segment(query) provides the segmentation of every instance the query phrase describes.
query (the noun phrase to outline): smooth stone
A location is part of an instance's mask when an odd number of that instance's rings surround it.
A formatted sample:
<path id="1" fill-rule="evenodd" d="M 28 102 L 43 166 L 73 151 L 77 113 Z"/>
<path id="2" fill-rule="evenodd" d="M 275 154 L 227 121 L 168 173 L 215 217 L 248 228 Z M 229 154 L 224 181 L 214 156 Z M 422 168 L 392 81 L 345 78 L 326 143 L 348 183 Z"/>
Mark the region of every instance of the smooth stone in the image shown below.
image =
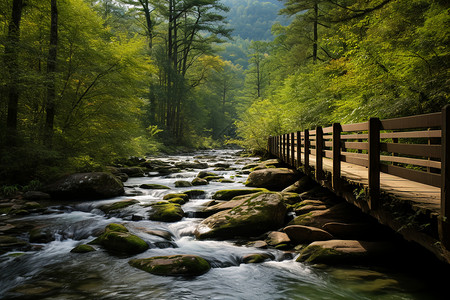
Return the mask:
<path id="1" fill-rule="evenodd" d="M 296 243 L 307 243 L 315 241 L 320 241 L 333 239 L 332 235 L 326 231 L 318 228 L 306 226 L 296 225 L 292 225 L 284 228 L 284 232 L 288 235 L 291 240 Z"/>
<path id="2" fill-rule="evenodd" d="M 266 188 L 270 190 L 282 190 L 293 183 L 297 180 L 299 175 L 296 171 L 290 169 L 284 168 L 269 168 L 267 169 L 257 170 L 250 173 L 246 182 L 245 185 L 251 187 L 255 187 Z"/>
<path id="3" fill-rule="evenodd" d="M 290 238 L 289 237 L 286 233 L 275 231 L 273 231 L 269 233 L 267 238 L 266 241 L 268 245 L 272 246 L 276 246 L 280 244 L 287 244 L 291 242 Z"/>
<path id="4" fill-rule="evenodd" d="M 204 274 L 209 271 L 211 267 L 208 261 L 198 256 L 192 255 L 172 255 L 168 256 L 160 256 L 143 259 L 134 259 L 129 261 L 130 265 L 137 268 L 156 275 L 171 276 L 198 276 Z"/>

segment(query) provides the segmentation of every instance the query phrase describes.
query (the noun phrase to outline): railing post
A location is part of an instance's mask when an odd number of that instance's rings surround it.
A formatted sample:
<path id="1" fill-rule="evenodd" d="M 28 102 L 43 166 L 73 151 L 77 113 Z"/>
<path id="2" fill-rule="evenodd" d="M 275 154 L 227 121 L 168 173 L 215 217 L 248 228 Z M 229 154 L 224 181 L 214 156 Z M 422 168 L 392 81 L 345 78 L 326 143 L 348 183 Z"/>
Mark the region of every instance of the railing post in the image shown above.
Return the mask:
<path id="1" fill-rule="evenodd" d="M 285 162 L 286 160 L 285 161 L 286 155 L 286 136 L 285 134 L 281 135 L 283 136 L 282 149 L 283 153 L 282 154 L 282 161 Z"/>
<path id="2" fill-rule="evenodd" d="M 332 127 L 332 145 L 333 145 L 332 149 L 333 155 L 333 163 L 332 182 L 332 186 L 335 191 L 339 191 L 341 169 L 340 154 L 340 143 L 341 125 L 338 123 L 334 123 Z"/>
<path id="3" fill-rule="evenodd" d="M 450 249 L 450 169 L 448 164 L 450 163 L 450 105 L 446 105 L 442 110 L 442 121 L 441 130 L 442 134 L 441 139 L 442 150 L 441 167 L 441 214 L 439 230 L 440 237 L 441 243 L 446 249 Z"/>
<path id="4" fill-rule="evenodd" d="M 290 135 L 288 134 L 286 134 L 286 145 L 287 143 L 286 149 L 287 147 L 286 152 L 286 162 L 289 166 L 290 160 L 290 145 L 291 147 L 290 139 Z"/>
<path id="5" fill-rule="evenodd" d="M 298 168 L 302 165 L 301 160 L 301 132 L 299 131 L 297 131 L 297 162 L 297 168 Z"/>
<path id="6" fill-rule="evenodd" d="M 282 139 L 280 134 L 278 137 L 278 158 L 282 159 Z"/>
<path id="7" fill-rule="evenodd" d="M 368 148 L 369 146 L 368 155 L 369 158 L 368 165 L 369 203 L 369 208 L 372 210 L 379 208 L 380 186 L 380 132 L 381 124 L 379 118 L 369 118 L 368 143 Z"/>
<path id="8" fill-rule="evenodd" d="M 291 133 L 291 166 L 295 168 L 295 153 L 294 140 L 295 136 L 294 133 Z"/>
<path id="9" fill-rule="evenodd" d="M 316 181 L 320 183 L 322 179 L 323 169 L 323 134 L 322 127 L 317 127 L 316 130 L 316 174 L 315 172 Z"/>
<path id="10" fill-rule="evenodd" d="M 304 131 L 304 161 L 305 171 L 308 175 L 310 173 L 309 154 L 310 143 L 309 136 L 309 131 L 310 130 L 306 129 Z"/>

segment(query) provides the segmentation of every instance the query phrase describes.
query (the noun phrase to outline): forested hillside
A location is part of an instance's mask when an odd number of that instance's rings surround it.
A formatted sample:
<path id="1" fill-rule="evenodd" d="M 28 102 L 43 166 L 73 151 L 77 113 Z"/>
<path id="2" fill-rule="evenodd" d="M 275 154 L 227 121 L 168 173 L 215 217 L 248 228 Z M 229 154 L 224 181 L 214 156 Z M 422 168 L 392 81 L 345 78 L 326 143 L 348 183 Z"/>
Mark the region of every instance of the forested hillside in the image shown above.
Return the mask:
<path id="1" fill-rule="evenodd" d="M 0 183 L 18 182 L 24 184 L 33 179 L 46 180 L 65 172 L 97 170 L 118 158 L 184 148 L 212 147 L 230 140 L 256 152 L 266 148 L 267 136 L 337 122 L 347 123 L 362 121 L 372 116 L 383 118 L 439 111 L 449 101 L 450 11 L 448 0 L 288 0 L 282 1 L 220 0 L 120 0 L 0 0 Z"/>

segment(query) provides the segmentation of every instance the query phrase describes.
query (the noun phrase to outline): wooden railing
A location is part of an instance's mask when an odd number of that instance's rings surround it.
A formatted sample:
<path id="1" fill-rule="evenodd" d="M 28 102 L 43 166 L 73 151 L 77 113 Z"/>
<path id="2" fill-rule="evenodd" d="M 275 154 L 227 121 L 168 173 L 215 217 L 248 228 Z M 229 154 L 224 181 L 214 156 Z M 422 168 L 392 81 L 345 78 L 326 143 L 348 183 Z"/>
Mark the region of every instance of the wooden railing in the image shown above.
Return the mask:
<path id="1" fill-rule="evenodd" d="M 450 232 L 450 165 L 450 106 L 446 105 L 441 112 L 400 118 L 381 120 L 377 118 L 372 118 L 366 122 L 354 124 L 342 124 L 336 123 L 329 127 L 324 128 L 318 127 L 313 130 L 306 130 L 269 137 L 268 144 L 269 152 L 294 167 L 303 167 L 305 172 L 315 176 L 318 182 L 324 179 L 323 158 L 332 158 L 332 188 L 336 191 L 340 189 L 341 181 L 341 162 L 367 167 L 368 193 L 369 209 L 378 209 L 380 196 L 380 172 L 387 173 L 413 181 L 441 188 L 441 208 L 440 217 L 441 233 L 448 237 Z M 450 241 L 447 246 L 449 250 Z"/>

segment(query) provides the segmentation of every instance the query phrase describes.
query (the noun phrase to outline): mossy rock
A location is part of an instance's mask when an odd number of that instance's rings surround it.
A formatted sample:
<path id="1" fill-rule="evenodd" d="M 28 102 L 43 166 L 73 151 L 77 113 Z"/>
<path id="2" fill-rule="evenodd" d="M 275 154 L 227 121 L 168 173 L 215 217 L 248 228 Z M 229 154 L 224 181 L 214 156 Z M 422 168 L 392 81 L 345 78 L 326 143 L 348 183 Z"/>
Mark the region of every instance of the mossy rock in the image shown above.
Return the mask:
<path id="1" fill-rule="evenodd" d="M 139 187 L 143 189 L 170 189 L 170 187 L 164 186 L 165 185 L 155 184 L 141 184 Z"/>
<path id="2" fill-rule="evenodd" d="M 15 237 L 10 236 L 0 235 L 0 255 L 8 252 L 12 250 L 24 250 L 22 251 L 29 250 L 27 249 L 31 247 L 30 246 L 27 242 L 22 240 Z"/>
<path id="3" fill-rule="evenodd" d="M 212 176 L 218 176 L 218 174 L 211 172 L 206 171 L 202 171 L 198 173 L 197 178 L 201 178 L 204 179 L 205 177 Z"/>
<path id="4" fill-rule="evenodd" d="M 290 205 L 296 204 L 302 201 L 302 200 L 299 194 L 290 192 L 282 192 L 283 200 L 284 200 L 286 204 L 292 204 Z"/>
<path id="5" fill-rule="evenodd" d="M 185 193 L 173 193 L 169 194 L 166 194 L 163 198 L 163 200 L 169 200 L 173 198 L 181 198 L 185 200 L 187 202 L 189 199 L 189 195 Z"/>
<path id="6" fill-rule="evenodd" d="M 219 200 L 230 200 L 236 196 L 245 195 L 262 192 L 268 192 L 268 190 L 263 188 L 259 188 L 255 189 L 241 189 L 221 190 L 217 191 L 212 197 L 212 199 Z"/>
<path id="7" fill-rule="evenodd" d="M 194 190 L 196 189 L 192 190 L 185 191 L 182 193 L 188 195 L 189 198 L 199 198 L 206 195 L 206 192 L 203 190 Z"/>
<path id="8" fill-rule="evenodd" d="M 209 271 L 211 267 L 208 261 L 207 261 L 201 257 L 193 255 L 172 255 L 170 256 L 160 256 L 143 259 L 134 259 L 129 261 L 130 265 L 137 268 L 156 275 L 171 276 L 198 276 L 204 274 Z"/>
<path id="9" fill-rule="evenodd" d="M 151 206 L 152 208 L 149 212 L 149 219 L 154 221 L 171 222 L 175 222 L 179 221 L 183 218 L 184 214 L 184 212 L 179 204 L 172 203 L 166 202 L 168 203 L 164 203 L 156 204 Z"/>
<path id="10" fill-rule="evenodd" d="M 146 242 L 139 237 L 130 233 L 126 227 L 120 224 L 112 223 L 105 227 L 105 232 L 93 241 L 88 244 L 97 244 L 103 246 L 107 250 L 113 253 L 131 255 L 141 253 L 147 250 L 149 246 Z"/>
<path id="11" fill-rule="evenodd" d="M 223 179 L 225 177 L 216 175 L 214 176 L 207 176 L 202 179 L 209 181 L 208 182 L 215 180 Z"/>
<path id="12" fill-rule="evenodd" d="M 251 254 L 247 255 L 242 258 L 243 263 L 247 264 L 254 263 L 261 263 L 265 261 L 273 259 L 273 256 L 270 255 L 266 253 L 257 253 L 255 254 Z"/>
<path id="13" fill-rule="evenodd" d="M 48 229 L 40 227 L 36 227 L 29 232 L 29 241 L 32 243 L 48 243 L 54 240 L 55 238 L 51 231 Z"/>
<path id="14" fill-rule="evenodd" d="M 85 244 L 81 244 L 72 249 L 70 252 L 75 253 L 86 253 L 96 251 L 95 248 L 89 245 Z"/>
<path id="15" fill-rule="evenodd" d="M 182 180 L 178 180 L 180 181 L 175 181 L 175 187 L 190 187 L 192 186 L 191 182 Z"/>
<path id="16" fill-rule="evenodd" d="M 168 200 L 169 203 L 173 203 L 177 204 L 182 205 L 186 203 L 186 200 L 182 198 L 178 197 L 174 198 L 172 198 Z"/>
<path id="17" fill-rule="evenodd" d="M 205 179 L 197 177 L 193 179 L 191 183 L 194 186 L 206 185 L 210 183 Z"/>
<path id="18" fill-rule="evenodd" d="M 223 183 L 233 183 L 236 181 L 229 179 L 219 179 L 218 182 Z"/>
<path id="19" fill-rule="evenodd" d="M 108 204 L 103 205 L 98 208 L 107 214 L 108 213 L 112 211 L 118 210 L 132 205 L 140 203 L 139 202 L 139 201 L 134 199 L 130 199 L 128 200 L 124 200 Z"/>

